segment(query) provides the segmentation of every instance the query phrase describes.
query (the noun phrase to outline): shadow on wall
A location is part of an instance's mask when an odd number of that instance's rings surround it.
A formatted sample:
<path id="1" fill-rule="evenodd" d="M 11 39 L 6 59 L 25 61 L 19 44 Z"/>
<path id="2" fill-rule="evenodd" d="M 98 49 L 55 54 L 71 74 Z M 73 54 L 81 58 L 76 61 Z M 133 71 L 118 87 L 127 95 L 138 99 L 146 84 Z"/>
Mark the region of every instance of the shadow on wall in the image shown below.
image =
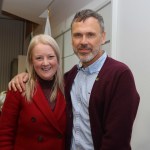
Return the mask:
<path id="1" fill-rule="evenodd" d="M 1 15 L 2 3 L 3 5 L 3 0 L 0 0 L 0 13 Z"/>

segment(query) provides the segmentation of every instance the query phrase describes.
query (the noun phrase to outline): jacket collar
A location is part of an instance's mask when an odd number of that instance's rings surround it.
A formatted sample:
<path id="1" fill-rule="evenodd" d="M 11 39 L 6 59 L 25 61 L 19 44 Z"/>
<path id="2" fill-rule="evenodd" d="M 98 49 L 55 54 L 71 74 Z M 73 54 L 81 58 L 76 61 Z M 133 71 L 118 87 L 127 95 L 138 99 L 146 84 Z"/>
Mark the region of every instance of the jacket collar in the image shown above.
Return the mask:
<path id="1" fill-rule="evenodd" d="M 51 124 L 60 132 L 62 133 L 63 132 L 60 127 L 60 123 L 58 122 L 64 113 L 66 105 L 65 102 L 66 104 L 63 94 L 59 91 L 57 95 L 56 105 L 54 111 L 52 111 L 46 98 L 45 97 L 39 84 L 37 84 L 37 89 L 35 95 L 33 97 L 33 101 L 38 108 L 48 121 Z"/>

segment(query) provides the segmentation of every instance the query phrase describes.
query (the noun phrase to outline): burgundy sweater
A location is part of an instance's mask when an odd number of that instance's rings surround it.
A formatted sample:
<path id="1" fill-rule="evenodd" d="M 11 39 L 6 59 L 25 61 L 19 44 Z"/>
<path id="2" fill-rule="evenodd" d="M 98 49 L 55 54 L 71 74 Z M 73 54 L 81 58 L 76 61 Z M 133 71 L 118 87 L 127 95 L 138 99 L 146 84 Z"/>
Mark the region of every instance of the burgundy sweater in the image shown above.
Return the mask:
<path id="1" fill-rule="evenodd" d="M 131 140 L 132 128 L 136 115 L 140 99 L 136 89 L 134 79 L 132 74 L 129 68 L 124 64 L 109 57 L 108 56 L 101 70 L 98 75 L 98 77 L 93 86 L 91 93 L 89 104 L 89 112 L 91 128 L 93 142 L 94 146 L 94 150 L 131 150 L 130 141 Z M 72 85 L 77 73 L 77 68 L 75 65 L 70 71 L 65 74 L 65 94 L 67 102 L 67 142 L 66 144 L 67 150 L 70 150 L 72 136 L 73 118 L 71 98 L 70 93 Z"/>

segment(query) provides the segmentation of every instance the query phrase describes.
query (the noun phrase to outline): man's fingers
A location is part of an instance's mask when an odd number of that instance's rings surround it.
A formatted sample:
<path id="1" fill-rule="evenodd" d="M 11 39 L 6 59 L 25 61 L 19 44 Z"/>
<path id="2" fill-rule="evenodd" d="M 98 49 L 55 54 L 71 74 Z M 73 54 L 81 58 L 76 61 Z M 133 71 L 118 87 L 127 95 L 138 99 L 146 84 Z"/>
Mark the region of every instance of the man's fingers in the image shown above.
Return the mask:
<path id="1" fill-rule="evenodd" d="M 10 81 L 8 85 L 9 90 L 11 90 L 15 91 L 19 90 L 19 92 L 22 92 L 23 91 L 25 87 L 24 88 L 24 83 L 19 83 L 17 79 L 14 79 Z M 23 86 L 22 87 L 22 85 L 23 85 Z"/>
<path id="2" fill-rule="evenodd" d="M 23 82 L 26 83 L 28 81 L 29 77 L 27 73 L 26 73 L 23 78 Z"/>
<path id="3" fill-rule="evenodd" d="M 22 80 L 23 79 L 20 79 L 19 77 L 15 79 L 15 84 L 14 82 L 15 87 L 20 91 L 18 92 L 21 92 L 25 90 L 25 87 L 23 86 L 25 86 Z"/>
<path id="4" fill-rule="evenodd" d="M 24 73 L 21 73 L 15 76 L 8 84 L 9 91 L 10 90 L 14 90 L 15 91 L 19 90 L 20 92 L 24 92 L 26 87 L 25 83 L 27 82 L 28 78 L 28 73 L 22 72 Z"/>
<path id="5" fill-rule="evenodd" d="M 24 82 L 20 82 L 20 84 L 19 84 L 22 91 L 25 91 L 25 83 Z M 19 89 L 19 91 L 20 91 L 20 90 Z"/>
<path id="6" fill-rule="evenodd" d="M 17 89 L 15 85 L 15 81 L 13 80 L 11 80 L 8 85 L 8 89 L 11 90 L 17 91 Z"/>

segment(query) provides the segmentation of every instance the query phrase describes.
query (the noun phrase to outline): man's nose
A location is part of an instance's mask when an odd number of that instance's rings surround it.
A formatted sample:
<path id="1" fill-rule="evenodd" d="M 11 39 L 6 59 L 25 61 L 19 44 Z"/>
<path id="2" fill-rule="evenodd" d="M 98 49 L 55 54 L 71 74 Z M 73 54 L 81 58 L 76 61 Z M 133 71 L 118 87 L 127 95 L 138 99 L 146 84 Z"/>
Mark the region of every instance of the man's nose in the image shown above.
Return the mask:
<path id="1" fill-rule="evenodd" d="M 84 35 L 81 40 L 81 43 L 84 44 L 88 43 L 88 37 L 87 39 L 86 35 Z"/>

